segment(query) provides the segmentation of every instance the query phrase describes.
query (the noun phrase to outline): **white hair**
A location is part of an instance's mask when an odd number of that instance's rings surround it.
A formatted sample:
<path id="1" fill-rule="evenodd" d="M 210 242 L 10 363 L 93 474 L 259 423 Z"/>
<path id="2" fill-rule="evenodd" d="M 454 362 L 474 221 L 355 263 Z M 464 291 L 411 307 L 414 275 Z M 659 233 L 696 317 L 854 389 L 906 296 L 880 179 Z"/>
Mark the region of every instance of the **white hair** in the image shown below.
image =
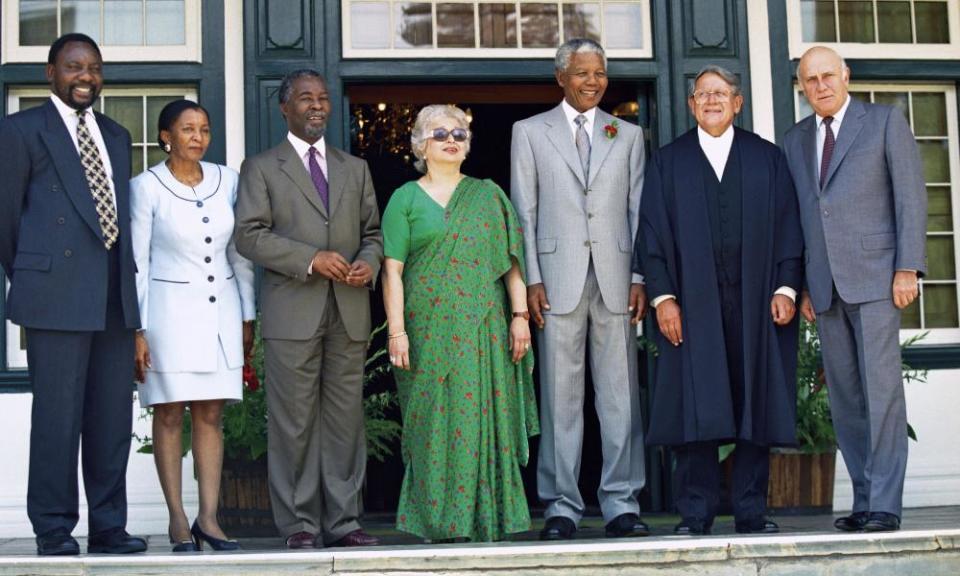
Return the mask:
<path id="1" fill-rule="evenodd" d="M 432 134 L 427 132 L 429 126 L 439 120 L 448 119 L 453 121 L 457 126 L 467 131 L 467 140 L 463 143 L 465 154 L 469 154 L 472 134 L 469 128 L 469 120 L 465 112 L 456 106 L 445 104 L 437 104 L 424 107 L 417 115 L 414 126 L 411 132 L 411 149 L 416 159 L 414 165 L 419 172 L 426 173 L 427 169 L 425 158 L 425 153 L 428 140 L 432 138 Z"/>
<path id="2" fill-rule="evenodd" d="M 607 66 L 607 59 L 603 47 L 597 42 L 593 40 L 584 38 L 575 38 L 567 41 L 559 47 L 556 53 L 554 65 L 556 71 L 565 71 L 569 66 L 573 54 L 584 53 L 594 53 L 600 55 L 605 69 Z"/>

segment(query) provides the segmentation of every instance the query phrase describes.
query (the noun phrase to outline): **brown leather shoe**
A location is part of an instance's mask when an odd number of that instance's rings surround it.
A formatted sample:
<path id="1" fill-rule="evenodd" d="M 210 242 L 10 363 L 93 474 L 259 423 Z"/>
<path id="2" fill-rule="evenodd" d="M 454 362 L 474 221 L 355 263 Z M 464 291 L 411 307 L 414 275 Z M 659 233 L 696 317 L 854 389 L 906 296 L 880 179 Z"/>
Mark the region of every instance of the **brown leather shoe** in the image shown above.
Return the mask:
<path id="1" fill-rule="evenodd" d="M 380 545 L 379 539 L 366 533 L 363 529 L 358 529 L 349 533 L 333 543 L 328 545 L 332 547 L 347 547 L 370 546 Z"/>
<path id="2" fill-rule="evenodd" d="M 287 537 L 285 542 L 288 549 L 301 549 L 314 548 L 315 535 L 305 531 L 301 531 L 293 534 Z"/>

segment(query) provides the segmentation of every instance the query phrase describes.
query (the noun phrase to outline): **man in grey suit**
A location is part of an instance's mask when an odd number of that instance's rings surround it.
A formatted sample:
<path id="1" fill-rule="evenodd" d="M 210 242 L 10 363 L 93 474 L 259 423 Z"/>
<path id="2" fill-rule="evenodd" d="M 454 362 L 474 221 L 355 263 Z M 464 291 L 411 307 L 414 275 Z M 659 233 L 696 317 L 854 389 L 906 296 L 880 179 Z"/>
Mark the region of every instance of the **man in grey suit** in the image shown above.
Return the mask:
<path id="1" fill-rule="evenodd" d="M 848 96 L 849 69 L 839 55 L 825 47 L 813 47 L 803 55 L 796 75 L 807 99 L 815 113 L 797 123 L 785 136 L 785 151 L 797 191 L 806 248 L 806 286 L 801 299 L 801 312 L 809 322 L 817 322 L 834 424 L 840 448 L 854 485 L 853 514 L 836 519 L 835 528 L 844 531 L 887 531 L 899 529 L 907 454 L 907 427 L 899 341 L 901 311 L 918 297 L 918 279 L 925 271 L 926 190 L 916 142 L 902 113 L 889 106 L 863 103 Z"/>
<path id="2" fill-rule="evenodd" d="M 607 86 L 605 50 L 592 40 L 574 39 L 559 47 L 555 61 L 555 75 L 564 92 L 564 101 L 552 110 L 514 124 L 512 146 L 511 196 L 523 226 L 526 254 L 529 309 L 539 328 L 541 436 L 538 469 L 538 494 L 547 507 L 542 540 L 572 539 L 585 508 L 577 486 L 582 446 L 585 349 L 589 345 L 597 412 L 601 426 L 603 465 L 598 494 L 608 537 L 649 535 L 649 529 L 640 519 L 637 497 L 644 484 L 643 439 L 638 392 L 635 324 L 642 318 L 647 307 L 640 275 L 631 275 L 631 259 L 643 180 L 644 153 L 642 129 L 597 109 Z"/>
<path id="3" fill-rule="evenodd" d="M 324 135 L 331 106 L 324 78 L 313 70 L 297 70 L 284 77 L 279 93 L 280 107 L 290 132 L 280 145 L 243 161 L 237 203 L 236 245 L 239 252 L 265 269 L 260 292 L 268 409 L 268 471 L 274 519 L 289 548 L 374 545 L 378 540 L 363 531 L 358 521 L 366 458 L 362 401 L 362 376 L 370 327 L 369 288 L 378 274 L 383 252 L 379 214 L 370 172 L 364 161 L 327 145 Z"/>

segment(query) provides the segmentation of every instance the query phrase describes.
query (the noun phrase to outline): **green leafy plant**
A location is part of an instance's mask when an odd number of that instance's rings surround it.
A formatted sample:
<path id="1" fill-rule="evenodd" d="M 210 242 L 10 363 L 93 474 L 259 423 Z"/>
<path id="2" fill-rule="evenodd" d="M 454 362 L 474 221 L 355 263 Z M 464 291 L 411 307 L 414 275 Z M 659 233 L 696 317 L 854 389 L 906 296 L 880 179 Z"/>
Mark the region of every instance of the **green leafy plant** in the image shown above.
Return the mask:
<path id="1" fill-rule="evenodd" d="M 255 351 L 251 361 L 255 378 L 245 378 L 243 389 L 243 401 L 226 406 L 223 413 L 224 457 L 230 460 L 255 461 L 264 457 L 267 451 L 267 409 L 266 394 L 263 384 L 264 374 L 263 346 L 258 324 Z M 368 456 L 381 462 L 393 453 L 395 439 L 399 438 L 402 428 L 400 424 L 393 416 L 397 402 L 396 392 L 392 390 L 364 394 L 363 407 Z M 368 351 L 363 378 L 363 386 L 365 391 L 392 368 L 386 360 L 386 345 Z M 191 447 L 191 422 L 188 411 L 184 418 L 182 442 L 183 454 L 187 454 Z M 139 453 L 153 453 L 153 445 L 151 436 L 134 434 L 134 438 L 140 443 Z M 386 328 L 385 322 L 371 333 L 369 343 Z M 152 411 L 146 408 L 141 415 L 142 420 L 152 418 Z"/>

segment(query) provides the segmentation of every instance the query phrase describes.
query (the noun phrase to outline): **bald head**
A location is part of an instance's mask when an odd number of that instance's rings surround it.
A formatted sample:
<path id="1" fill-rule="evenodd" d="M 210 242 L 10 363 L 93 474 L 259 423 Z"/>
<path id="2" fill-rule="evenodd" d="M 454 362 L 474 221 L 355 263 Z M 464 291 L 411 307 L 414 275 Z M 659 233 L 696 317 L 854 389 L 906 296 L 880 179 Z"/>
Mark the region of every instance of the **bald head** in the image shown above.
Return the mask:
<path id="1" fill-rule="evenodd" d="M 847 99 L 848 87 L 850 71 L 842 57 L 832 49 L 820 46 L 816 46 L 806 51 L 802 57 L 797 69 L 797 78 L 807 100 L 816 113 L 821 117 L 832 116 L 842 108 Z"/>

